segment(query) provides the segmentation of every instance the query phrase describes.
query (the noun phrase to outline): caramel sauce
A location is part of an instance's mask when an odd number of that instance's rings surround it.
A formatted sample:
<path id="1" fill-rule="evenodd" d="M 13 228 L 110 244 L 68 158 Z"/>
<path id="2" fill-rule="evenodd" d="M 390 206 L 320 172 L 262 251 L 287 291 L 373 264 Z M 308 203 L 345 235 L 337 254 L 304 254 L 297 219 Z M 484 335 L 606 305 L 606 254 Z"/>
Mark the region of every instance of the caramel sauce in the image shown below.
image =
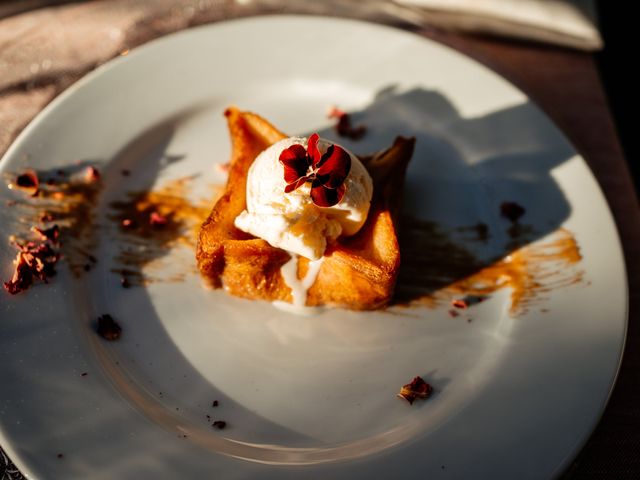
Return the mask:
<path id="1" fill-rule="evenodd" d="M 489 261 L 481 261 L 472 251 L 470 243 L 486 243 L 491 237 L 488 226 L 481 223 L 458 228 L 450 232 L 433 222 L 419 221 L 408 217 L 401 219 L 400 230 L 402 262 L 394 299 L 394 305 L 425 305 L 434 309 L 448 305 L 454 297 L 462 295 L 485 298 L 505 288 L 511 289 L 511 314 L 516 315 L 543 301 L 551 290 L 579 283 L 583 280 L 584 271 L 566 268 L 578 263 L 581 259 L 579 247 L 572 233 L 565 229 L 559 229 L 544 240 L 533 243 L 534 229 L 529 225 L 514 224 L 507 231 L 510 240 L 502 257 Z M 194 248 L 198 230 L 215 200 L 208 200 L 194 204 L 185 199 L 191 178 L 183 178 L 166 184 L 158 190 L 149 192 L 130 192 L 126 201 L 111 203 L 115 213 L 111 218 L 119 223 L 123 244 L 115 260 L 122 267 L 113 269 L 139 285 L 155 281 L 182 281 L 187 273 L 196 272 L 195 264 L 170 277 L 160 275 L 163 268 L 162 258 L 179 243 Z M 149 224 L 150 213 L 155 211 L 167 219 L 166 224 L 159 227 Z M 130 219 L 133 224 L 128 227 L 122 226 L 122 220 Z"/>
<path id="2" fill-rule="evenodd" d="M 182 282 L 187 274 L 196 271 L 195 262 L 183 271 L 169 275 L 163 275 L 166 264 L 163 260 L 172 249 L 180 244 L 195 249 L 199 227 L 208 215 L 215 200 L 209 199 L 194 203 L 189 200 L 187 196 L 193 177 L 185 177 L 169 182 L 156 190 L 128 192 L 123 200 L 115 201 L 110 204 L 112 212 L 107 218 L 117 223 L 119 231 L 119 253 L 114 257 L 115 265 L 112 271 L 125 277 L 134 284 L 145 284 L 158 281 L 171 282 Z M 213 187 L 216 199 L 220 193 L 220 187 Z M 152 221 L 152 216 L 162 219 L 160 223 Z"/>
<path id="3" fill-rule="evenodd" d="M 434 223 L 403 218 L 401 229 L 401 245 L 402 263 L 396 291 L 395 302 L 401 305 L 419 304 L 434 308 L 447 305 L 457 296 L 486 297 L 508 287 L 511 291 L 511 315 L 523 314 L 531 307 L 543 302 L 552 290 L 583 282 L 584 272 L 574 267 L 581 259 L 580 249 L 572 233 L 563 227 L 542 240 L 509 250 L 509 245 L 503 257 L 493 261 L 483 262 L 477 259 L 469 248 L 453 240 L 451 235 Z M 521 229 L 528 235 L 533 231 L 530 227 Z M 512 239 L 518 244 L 518 239 Z"/>

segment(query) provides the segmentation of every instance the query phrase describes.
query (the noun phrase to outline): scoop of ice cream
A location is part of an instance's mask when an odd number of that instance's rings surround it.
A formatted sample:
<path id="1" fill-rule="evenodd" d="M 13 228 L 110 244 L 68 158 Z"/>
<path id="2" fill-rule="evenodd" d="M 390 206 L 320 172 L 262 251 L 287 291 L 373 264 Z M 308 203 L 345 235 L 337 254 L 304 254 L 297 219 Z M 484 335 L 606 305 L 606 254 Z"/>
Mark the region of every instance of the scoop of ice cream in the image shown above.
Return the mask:
<path id="1" fill-rule="evenodd" d="M 286 149 L 295 144 L 301 144 L 306 150 L 308 138 L 292 137 L 279 141 L 259 154 L 248 171 L 246 195 L 247 208 L 234 220 L 237 228 L 265 240 L 271 245 L 300 255 L 313 260 L 318 259 L 323 255 L 327 245 L 327 241 L 335 239 L 341 235 L 350 236 L 358 232 L 365 222 L 369 211 L 373 189 L 372 180 L 365 168 L 354 154 L 347 152 L 351 158 L 351 168 L 345 180 L 346 191 L 339 203 L 329 207 L 320 207 L 314 204 L 311 198 L 309 182 L 290 192 L 285 194 L 286 182 L 284 176 L 284 167 L 279 160 L 280 154 Z M 323 155 L 331 143 L 320 139 L 317 147 Z"/>

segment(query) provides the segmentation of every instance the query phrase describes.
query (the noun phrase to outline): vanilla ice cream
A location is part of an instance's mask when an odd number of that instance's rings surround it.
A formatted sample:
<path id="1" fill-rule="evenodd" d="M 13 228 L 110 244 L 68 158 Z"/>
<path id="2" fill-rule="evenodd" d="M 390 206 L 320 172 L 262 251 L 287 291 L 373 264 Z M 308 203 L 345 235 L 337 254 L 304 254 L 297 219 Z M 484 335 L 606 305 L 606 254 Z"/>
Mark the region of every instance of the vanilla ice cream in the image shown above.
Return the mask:
<path id="1" fill-rule="evenodd" d="M 289 193 L 285 193 L 284 167 L 279 160 L 280 154 L 286 149 L 295 144 L 299 144 L 307 148 L 307 138 L 293 137 L 281 140 L 260 153 L 248 171 L 246 194 L 246 210 L 236 217 L 235 224 L 237 228 L 265 240 L 273 246 L 315 260 L 322 257 L 327 245 L 327 241 L 335 239 L 341 235 L 350 236 L 358 232 L 365 222 L 369 211 L 373 190 L 372 180 L 365 168 L 356 156 L 347 151 L 351 159 L 351 168 L 345 181 L 346 191 L 340 202 L 330 207 L 320 207 L 314 204 L 311 198 L 309 182 Z M 323 155 L 331 143 L 320 139 L 318 148 Z"/>

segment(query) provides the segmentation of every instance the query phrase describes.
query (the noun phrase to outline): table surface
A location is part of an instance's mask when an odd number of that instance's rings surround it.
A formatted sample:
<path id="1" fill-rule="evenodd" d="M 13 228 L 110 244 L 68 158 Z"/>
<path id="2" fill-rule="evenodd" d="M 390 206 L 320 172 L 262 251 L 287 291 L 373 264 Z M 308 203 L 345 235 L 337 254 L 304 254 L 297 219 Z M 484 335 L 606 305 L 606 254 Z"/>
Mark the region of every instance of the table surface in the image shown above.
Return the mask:
<path id="1" fill-rule="evenodd" d="M 629 284 L 629 324 L 625 352 L 617 383 L 600 423 L 582 451 L 565 473 L 562 479 L 640 478 L 640 287 L 640 211 L 629 171 L 622 152 L 593 54 L 552 47 L 451 33 L 428 28 L 414 29 L 417 33 L 452 47 L 474 58 L 508 79 L 535 101 L 564 132 L 584 158 L 596 177 L 612 210 L 624 248 Z M 230 2 L 171 2 L 160 0 L 151 10 L 141 2 L 91 2 L 29 12 L 0 20 L 0 156 L 29 121 L 58 94 L 97 65 L 117 55 L 125 48 L 132 48 L 160 35 L 191 26 L 257 12 Z M 24 479 L 0 450 L 0 479 Z M 91 48 L 91 42 L 105 43 L 97 32 L 105 33 L 112 42 L 100 49 Z M 65 37 L 48 43 L 42 41 L 58 34 L 65 31 Z M 181 5 L 182 11 L 177 16 L 174 8 L 176 3 Z M 42 44 L 53 44 L 51 52 Z M 81 49 L 74 44 L 80 40 Z"/>

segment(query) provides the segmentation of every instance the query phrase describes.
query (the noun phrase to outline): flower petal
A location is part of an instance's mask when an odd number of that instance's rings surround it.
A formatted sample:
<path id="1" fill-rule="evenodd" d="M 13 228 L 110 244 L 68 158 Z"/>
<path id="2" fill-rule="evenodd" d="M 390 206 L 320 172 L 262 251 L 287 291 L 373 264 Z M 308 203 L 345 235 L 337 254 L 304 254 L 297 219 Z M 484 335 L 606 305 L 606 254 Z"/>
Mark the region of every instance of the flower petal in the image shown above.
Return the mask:
<path id="1" fill-rule="evenodd" d="M 342 185 L 349 173 L 351 168 L 351 156 L 343 149 L 336 145 L 331 145 L 319 163 L 319 167 L 316 173 L 317 177 L 326 188 L 335 189 Z"/>
<path id="2" fill-rule="evenodd" d="M 289 193 L 295 190 L 301 186 L 308 181 L 308 177 L 304 176 L 302 177 L 301 177 L 295 181 L 285 186 L 285 193 Z"/>
<path id="3" fill-rule="evenodd" d="M 335 205 L 341 201 L 347 187 L 343 184 L 334 189 L 326 188 L 323 186 L 316 180 L 312 184 L 311 192 L 310 193 L 313 203 L 320 207 L 330 207 Z"/>
<path id="4" fill-rule="evenodd" d="M 308 167 L 307 155 L 304 147 L 299 144 L 294 144 L 281 152 L 279 159 L 284 168 L 284 177 L 285 181 L 288 185 L 298 181 L 302 177 L 306 175 Z"/>
<path id="5" fill-rule="evenodd" d="M 318 167 L 318 163 L 321 162 L 321 155 L 317 145 L 319 141 L 319 136 L 316 132 L 310 136 L 308 140 L 307 153 L 310 159 L 310 163 L 314 169 Z"/>

